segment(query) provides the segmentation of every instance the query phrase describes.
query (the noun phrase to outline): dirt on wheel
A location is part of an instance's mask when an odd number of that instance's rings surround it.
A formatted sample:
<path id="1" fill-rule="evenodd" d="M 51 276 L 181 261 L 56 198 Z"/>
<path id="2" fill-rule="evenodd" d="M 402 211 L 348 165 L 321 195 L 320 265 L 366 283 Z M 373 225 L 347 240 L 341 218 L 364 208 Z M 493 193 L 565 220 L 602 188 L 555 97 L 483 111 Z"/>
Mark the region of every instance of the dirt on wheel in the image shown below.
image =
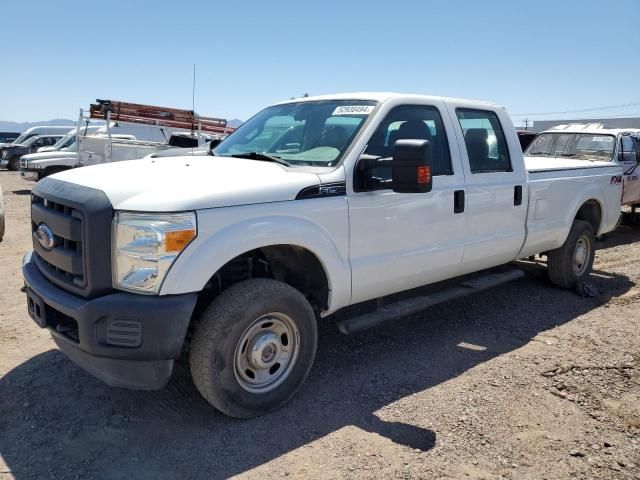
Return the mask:
<path id="1" fill-rule="evenodd" d="M 109 387 L 77 367 L 56 349 L 47 332 L 37 327 L 26 312 L 21 271 L 21 259 L 32 243 L 29 216 L 30 185 L 15 172 L 0 171 L 0 184 L 4 192 L 7 232 L 0 248 L 0 479 L 91 478 L 109 479 L 218 478 L 329 478 L 522 479 L 640 479 L 640 250 L 640 226 L 625 225 L 599 242 L 593 272 L 579 291 L 558 289 L 549 283 L 542 260 L 516 263 L 527 272 L 522 280 L 429 309 L 423 313 L 351 336 L 339 334 L 334 318 L 320 323 L 316 362 L 299 395 L 277 412 L 251 420 L 236 420 L 219 414 L 203 400 L 191 381 L 187 361 L 179 361 L 170 384 L 163 390 L 142 393 Z"/>

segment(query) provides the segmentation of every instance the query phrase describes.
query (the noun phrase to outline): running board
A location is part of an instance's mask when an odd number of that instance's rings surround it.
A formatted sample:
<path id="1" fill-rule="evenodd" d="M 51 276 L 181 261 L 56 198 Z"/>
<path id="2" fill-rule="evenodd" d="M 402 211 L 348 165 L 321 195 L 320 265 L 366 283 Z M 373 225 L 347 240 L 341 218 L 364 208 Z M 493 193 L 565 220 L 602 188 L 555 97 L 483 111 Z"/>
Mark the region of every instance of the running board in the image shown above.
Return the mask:
<path id="1" fill-rule="evenodd" d="M 421 296 L 395 302 L 381 307 L 375 311 L 345 320 L 338 323 L 339 330 L 345 334 L 355 333 L 378 325 L 386 321 L 415 314 L 437 304 L 470 295 L 510 281 L 521 279 L 524 275 L 524 270 L 514 269 L 501 273 L 493 273 L 474 278 L 464 282 L 457 286 L 429 295 Z"/>

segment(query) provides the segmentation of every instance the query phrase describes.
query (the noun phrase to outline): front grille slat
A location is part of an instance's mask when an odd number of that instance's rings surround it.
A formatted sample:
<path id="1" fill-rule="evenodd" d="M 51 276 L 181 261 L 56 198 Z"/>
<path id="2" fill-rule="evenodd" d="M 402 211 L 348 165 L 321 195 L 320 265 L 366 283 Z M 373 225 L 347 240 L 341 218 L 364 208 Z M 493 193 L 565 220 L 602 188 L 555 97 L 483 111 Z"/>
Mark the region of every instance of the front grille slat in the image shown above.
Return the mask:
<path id="1" fill-rule="evenodd" d="M 50 208 L 46 207 L 41 204 L 32 204 L 32 209 L 31 213 L 32 219 L 32 223 L 39 225 L 45 223 L 59 236 L 69 240 L 80 241 L 82 238 L 82 224 L 80 219 L 72 217 L 70 213 L 66 213 Z"/>
<path id="2" fill-rule="evenodd" d="M 45 258 L 48 263 L 63 271 L 71 274 L 74 276 L 83 276 L 83 271 L 82 256 L 78 253 L 72 250 L 68 250 L 61 245 L 50 250 L 43 248 L 35 237 L 35 232 L 33 245 L 36 252 L 40 257 Z"/>

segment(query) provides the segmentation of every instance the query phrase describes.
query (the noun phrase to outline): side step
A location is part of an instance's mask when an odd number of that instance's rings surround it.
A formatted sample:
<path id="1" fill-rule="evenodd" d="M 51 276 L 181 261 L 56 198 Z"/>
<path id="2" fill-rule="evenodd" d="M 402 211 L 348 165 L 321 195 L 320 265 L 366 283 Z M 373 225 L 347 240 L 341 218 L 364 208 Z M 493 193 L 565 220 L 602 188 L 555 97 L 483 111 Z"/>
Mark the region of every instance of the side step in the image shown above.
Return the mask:
<path id="1" fill-rule="evenodd" d="M 522 270 L 514 269 L 501 273 L 493 273 L 471 279 L 462 283 L 458 286 L 447 289 L 433 294 L 411 298 L 386 305 L 370 313 L 344 320 L 338 323 L 339 330 L 345 334 L 355 333 L 378 325 L 386 321 L 396 319 L 417 313 L 437 304 L 476 293 L 510 281 L 522 278 L 525 274 Z"/>

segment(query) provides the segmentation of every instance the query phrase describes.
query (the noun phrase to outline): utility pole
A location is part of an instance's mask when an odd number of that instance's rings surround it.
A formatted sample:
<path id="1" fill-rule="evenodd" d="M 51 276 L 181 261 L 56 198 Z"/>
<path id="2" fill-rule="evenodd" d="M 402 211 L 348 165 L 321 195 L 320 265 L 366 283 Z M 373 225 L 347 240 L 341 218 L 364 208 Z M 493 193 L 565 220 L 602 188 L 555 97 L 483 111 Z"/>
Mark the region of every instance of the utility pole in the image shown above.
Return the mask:
<path id="1" fill-rule="evenodd" d="M 524 126 L 524 129 L 527 130 L 528 130 L 529 122 L 528 118 L 525 118 L 523 122 Z"/>

